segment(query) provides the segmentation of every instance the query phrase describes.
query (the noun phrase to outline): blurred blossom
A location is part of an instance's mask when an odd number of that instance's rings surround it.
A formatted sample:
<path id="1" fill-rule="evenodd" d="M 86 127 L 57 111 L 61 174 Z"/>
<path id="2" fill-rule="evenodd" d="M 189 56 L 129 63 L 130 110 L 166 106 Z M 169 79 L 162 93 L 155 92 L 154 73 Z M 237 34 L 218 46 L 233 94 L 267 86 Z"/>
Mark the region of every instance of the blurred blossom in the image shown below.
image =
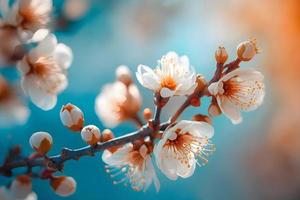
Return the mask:
<path id="1" fill-rule="evenodd" d="M 141 96 L 139 91 L 135 84 L 131 84 L 127 86 L 123 82 L 116 81 L 116 82 L 109 84 L 104 85 L 102 90 L 96 99 L 95 106 L 96 113 L 101 120 L 109 127 L 113 127 L 124 121 L 136 118 L 137 113 L 140 109 L 141 105 Z"/>
<path id="2" fill-rule="evenodd" d="M 65 45 L 60 43 L 58 45 L 56 37 L 52 34 L 48 34 L 39 44 L 26 55 L 23 58 L 18 64 L 18 68 L 21 74 L 22 78 L 22 86 L 24 91 L 31 99 L 34 104 L 42 109 L 46 110 L 50 110 L 56 105 L 57 99 L 57 95 L 66 89 L 68 82 L 66 72 L 67 68 L 71 65 L 73 57 L 71 49 Z"/>
<path id="3" fill-rule="evenodd" d="M 29 117 L 30 111 L 22 102 L 17 95 L 17 91 L 15 87 L 10 86 L 6 80 L 0 75 L 0 127 L 6 127 L 18 124 L 20 125 L 25 123 Z"/>
<path id="4" fill-rule="evenodd" d="M 5 24 L 13 27 L 17 30 L 20 37 L 23 41 L 31 38 L 34 33 L 41 28 L 45 28 L 50 20 L 50 13 L 52 9 L 52 0 L 22 0 L 16 1 L 11 7 L 9 4 L 9 0 L 1 0 L 1 4 L 0 11 L 2 15 L 2 19 Z"/>
<path id="5" fill-rule="evenodd" d="M 147 42 L 152 39 L 159 38 L 164 35 L 168 21 L 171 18 L 180 10 L 180 5 L 183 4 L 183 1 L 172 1 L 172 3 L 168 3 L 171 1 L 159 0 L 145 0 L 143 1 L 135 1 L 128 3 L 119 4 L 116 10 L 116 21 L 117 29 L 122 29 L 122 31 L 116 31 L 123 35 L 125 34 L 133 40 L 142 43 Z"/>
<path id="6" fill-rule="evenodd" d="M 64 1 L 63 12 L 65 17 L 69 20 L 73 21 L 78 20 L 84 16 L 87 12 L 89 9 L 91 5 L 89 4 L 91 4 L 90 0 L 66 0 Z"/>
<path id="7" fill-rule="evenodd" d="M 152 163 L 150 154 L 152 151 L 151 147 L 147 146 L 148 145 L 143 144 L 137 147 L 130 143 L 117 150 L 116 152 L 112 153 L 108 150 L 103 151 L 102 160 L 107 164 L 106 169 L 107 173 L 110 173 L 112 178 L 119 179 L 112 182 L 115 184 L 123 184 L 125 185 L 130 184 L 133 189 L 139 191 L 141 190 L 146 191 L 153 182 L 157 191 L 160 189 L 160 184 L 155 172 L 154 168 Z M 118 176 L 120 172 L 124 176 Z"/>
<path id="8" fill-rule="evenodd" d="M 299 199 L 300 195 L 299 189 L 300 185 L 300 163 L 299 158 L 300 142 L 300 106 L 299 101 L 300 97 L 299 88 L 300 84 L 299 73 L 299 66 L 300 58 L 298 50 L 300 43 L 300 20 L 299 13 L 300 3 L 298 0 L 278 1 L 269 0 L 263 1 L 254 0 L 256 1 L 245 1 L 241 4 L 236 1 L 232 1 L 236 6 L 234 12 L 227 13 L 226 19 L 236 25 L 234 29 L 240 29 L 239 34 L 258 34 L 265 44 L 263 50 L 264 57 L 263 66 L 267 76 L 272 86 L 273 95 L 270 100 L 272 108 L 273 108 L 269 118 L 265 124 L 266 138 L 263 139 L 260 137 L 255 140 L 256 144 L 249 149 L 249 154 L 253 155 L 251 162 L 256 163 L 254 168 L 248 161 L 249 167 L 249 180 L 253 186 L 252 191 L 254 190 L 258 197 L 265 199 Z M 226 8 L 221 9 L 226 11 Z"/>

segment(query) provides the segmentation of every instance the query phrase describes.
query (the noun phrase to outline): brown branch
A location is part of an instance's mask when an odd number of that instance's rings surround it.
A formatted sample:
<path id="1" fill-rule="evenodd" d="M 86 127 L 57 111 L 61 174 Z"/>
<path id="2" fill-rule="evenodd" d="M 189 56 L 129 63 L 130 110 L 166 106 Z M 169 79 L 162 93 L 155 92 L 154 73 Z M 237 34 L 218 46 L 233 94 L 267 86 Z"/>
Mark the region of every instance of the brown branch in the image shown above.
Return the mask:
<path id="1" fill-rule="evenodd" d="M 52 170 L 53 172 L 57 171 L 61 171 L 65 162 L 69 160 L 78 160 L 84 156 L 94 156 L 95 153 L 102 151 L 109 148 L 125 144 L 136 140 L 142 138 L 149 136 L 153 133 L 153 130 L 147 125 L 137 131 L 124 135 L 103 143 L 100 143 L 94 146 L 87 146 L 82 148 L 76 149 L 72 149 L 64 148 L 61 153 L 61 154 L 49 157 L 50 158 L 36 158 L 32 159 L 24 158 L 19 160 L 11 161 L 6 162 L 0 169 L 0 173 L 5 176 L 11 176 L 12 174 L 6 172 L 10 172 L 14 169 L 24 167 L 30 168 L 35 167 L 43 167 L 46 169 Z M 160 130 L 165 130 L 170 123 L 166 122 L 160 125 Z"/>

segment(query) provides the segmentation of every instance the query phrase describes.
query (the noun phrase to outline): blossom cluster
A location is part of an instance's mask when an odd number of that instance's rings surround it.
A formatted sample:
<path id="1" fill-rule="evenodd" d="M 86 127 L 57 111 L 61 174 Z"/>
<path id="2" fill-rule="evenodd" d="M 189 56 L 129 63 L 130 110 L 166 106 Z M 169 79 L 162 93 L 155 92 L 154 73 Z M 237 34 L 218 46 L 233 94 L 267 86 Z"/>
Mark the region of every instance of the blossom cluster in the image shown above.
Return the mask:
<path id="1" fill-rule="evenodd" d="M 0 37 L 5 39 L 1 40 L 0 47 L 0 66 L 5 66 L 16 65 L 20 75 L 21 86 L 25 95 L 28 96 L 35 105 L 44 110 L 51 110 L 56 104 L 58 94 L 65 90 L 68 84 L 67 71 L 71 64 L 73 59 L 72 50 L 66 45 L 62 43 L 58 43 L 56 36 L 50 32 L 51 11 L 53 7 L 52 0 L 17 0 L 11 5 L 9 0 L 0 0 Z M 25 122 L 29 115 L 29 110 L 20 98 L 17 90 L 6 95 L 6 88 L 12 88 L 12 85 L 2 76 L 0 76 L 0 118 L 6 118 L 3 116 L 9 116 L 9 122 L 20 124 Z M 8 125 L 7 122 L 2 124 Z M 13 107 L 15 109 L 8 109 Z M 13 89 L 8 90 L 13 91 Z"/>
<path id="2" fill-rule="evenodd" d="M 71 159 L 79 159 L 83 156 L 91 156 L 95 153 L 103 150 L 102 159 L 105 164 L 105 170 L 113 180 L 113 184 L 129 185 L 133 189 L 137 191 L 146 191 L 153 184 L 156 190 L 160 190 L 160 182 L 155 170 L 154 163 L 161 172 L 168 178 L 172 180 L 191 177 L 194 173 L 197 166 L 201 167 L 208 163 L 209 156 L 214 153 L 216 148 L 212 141 L 215 132 L 212 124 L 212 118 L 222 114 L 229 118 L 234 125 L 242 121 L 241 111 L 253 111 L 262 104 L 265 92 L 262 74 L 254 69 L 240 69 L 240 63 L 250 61 L 258 52 L 255 40 L 248 40 L 240 44 L 237 49 L 237 57 L 234 61 L 227 64 L 228 55 L 224 47 L 219 47 L 215 53 L 215 57 L 217 62 L 215 74 L 209 82 L 201 75 L 196 73 L 191 66 L 187 56 L 180 56 L 174 52 L 169 52 L 160 59 L 155 69 L 141 64 L 137 68 L 136 76 L 139 83 L 146 88 L 151 90 L 154 95 L 155 112 L 148 108 L 144 108 L 143 115 L 144 120 L 139 118 L 139 114 L 142 104 L 141 94 L 134 82 L 129 68 L 123 65 L 118 67 L 116 71 L 116 79 L 113 83 L 105 85 L 95 100 L 95 110 L 99 118 L 107 127 L 114 127 L 127 120 L 134 121 L 139 129 L 135 132 L 116 138 L 110 129 L 101 130 L 95 125 L 87 125 L 82 110 L 71 103 L 62 106 L 60 113 L 60 118 L 63 125 L 71 131 L 80 133 L 82 140 L 89 146 L 76 150 L 64 149 L 60 155 L 52 157 L 47 156 L 53 144 L 53 140 L 50 134 L 45 132 L 37 132 L 32 135 L 29 142 L 34 152 L 23 165 L 32 162 L 29 166 L 29 173 L 19 176 L 14 180 L 9 189 L 2 189 L 0 195 L 12 196 L 21 193 L 23 199 L 32 198 L 31 183 L 31 178 L 36 177 L 47 180 L 55 193 L 61 196 L 70 196 L 76 191 L 76 182 L 72 177 L 62 176 L 56 176 L 55 172 L 63 170 L 63 163 Z M 199 107 L 201 97 L 211 98 L 211 102 L 207 110 L 207 114 L 197 114 L 190 120 L 180 120 L 178 116 L 189 106 Z M 167 122 L 160 123 L 161 112 L 170 99 L 175 96 L 184 96 L 187 100 L 178 108 L 174 107 L 175 113 Z M 56 42 L 53 35 L 48 35 L 43 42 L 24 59 L 22 61 L 23 68 L 27 68 L 26 62 L 39 56 L 42 48 L 51 44 L 57 48 Z M 34 165 L 42 167 L 41 172 L 36 175 L 31 169 Z M 34 160 L 43 158 L 45 162 L 39 163 Z M 2 170 L 11 163 L 7 162 L 3 165 Z M 59 63 L 65 67 L 69 64 Z M 60 80 L 54 78 L 57 84 Z"/>

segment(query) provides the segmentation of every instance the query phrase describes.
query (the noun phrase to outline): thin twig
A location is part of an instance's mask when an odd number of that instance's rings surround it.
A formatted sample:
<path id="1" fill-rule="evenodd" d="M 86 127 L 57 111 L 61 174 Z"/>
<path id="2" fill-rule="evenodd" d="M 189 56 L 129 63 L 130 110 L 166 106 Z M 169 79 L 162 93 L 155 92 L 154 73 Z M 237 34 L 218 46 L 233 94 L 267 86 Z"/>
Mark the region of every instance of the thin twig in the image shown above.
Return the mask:
<path id="1" fill-rule="evenodd" d="M 61 154 L 49 157 L 48 159 L 42 158 L 38 158 L 30 160 L 26 158 L 14 161 L 10 161 L 4 164 L 0 169 L 0 174 L 7 175 L 6 171 L 11 171 L 16 168 L 27 167 L 44 167 L 53 171 L 58 171 L 63 169 L 63 165 L 66 161 L 71 160 L 78 160 L 84 156 L 93 156 L 95 153 L 100 152 L 111 147 L 122 145 L 144 137 L 149 136 L 153 133 L 153 130 L 146 125 L 137 131 L 124 135 L 106 142 L 98 144 L 94 146 L 87 146 L 82 148 L 76 149 L 72 149 L 64 148 L 61 153 Z M 164 131 L 169 124 L 169 122 L 165 122 L 160 125 L 160 130 Z"/>

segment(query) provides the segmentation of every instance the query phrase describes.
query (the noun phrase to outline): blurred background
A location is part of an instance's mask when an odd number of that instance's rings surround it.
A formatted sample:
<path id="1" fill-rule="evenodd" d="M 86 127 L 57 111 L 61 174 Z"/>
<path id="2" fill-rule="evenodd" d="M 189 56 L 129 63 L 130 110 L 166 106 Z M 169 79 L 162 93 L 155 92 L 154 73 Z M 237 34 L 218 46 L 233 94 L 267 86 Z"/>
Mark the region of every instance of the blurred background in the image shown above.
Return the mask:
<path id="1" fill-rule="evenodd" d="M 300 61 L 300 2 L 296 0 L 243 0 L 220 0 L 216 1 L 202 0 L 97 0 L 54 0 L 55 9 L 54 16 L 55 33 L 59 40 L 72 48 L 74 55 L 73 65 L 69 70 L 69 88 L 59 96 L 57 106 L 52 111 L 44 112 L 28 102 L 31 113 L 26 125 L 0 128 L 0 157 L 3 158 L 9 147 L 20 143 L 26 153 L 30 153 L 28 141 L 32 133 L 38 131 L 46 131 L 52 134 L 55 144 L 50 154 L 57 154 L 62 147 L 77 148 L 84 145 L 79 135 L 70 132 L 60 123 L 59 112 L 62 105 L 70 102 L 81 108 L 85 114 L 86 123 L 96 125 L 103 129 L 103 125 L 96 115 L 94 109 L 94 101 L 102 86 L 106 83 L 114 80 L 114 71 L 117 66 L 123 64 L 128 66 L 134 72 L 138 64 L 155 66 L 159 58 L 169 51 L 175 51 L 181 54 L 186 54 L 197 71 L 210 79 L 215 69 L 214 52 L 218 46 L 222 45 L 226 47 L 231 59 L 235 59 L 237 44 L 254 36 L 263 50 L 251 63 L 243 63 L 242 67 L 254 67 L 265 75 L 266 89 L 266 96 L 263 106 L 251 113 L 244 113 L 244 122 L 236 126 L 223 116 L 214 119 L 215 135 L 213 141 L 217 147 L 217 151 L 211 158 L 207 166 L 197 169 L 194 176 L 188 179 L 181 179 L 175 182 L 169 180 L 160 174 L 161 190 L 157 194 L 152 186 L 146 193 L 134 191 L 120 185 L 115 186 L 105 171 L 100 155 L 90 158 L 84 158 L 77 162 L 72 160 L 66 164 L 65 174 L 72 176 L 77 180 L 78 188 L 75 194 L 67 198 L 61 198 L 55 195 L 46 181 L 34 181 L 34 189 L 41 200 L 60 199 L 77 200 L 116 199 L 120 198 L 137 199 L 197 199 L 201 200 L 232 199 L 276 199 L 295 200 L 300 198 L 300 122 L 299 89 L 300 83 L 298 66 Z M 135 130 L 133 124 L 125 123 L 113 129 L 117 136 Z M 152 94 L 139 86 L 143 95 L 143 108 L 148 107 L 153 108 Z M 200 112 L 207 113 L 206 109 L 209 102 L 204 101 L 203 108 L 189 109 L 182 115 L 186 119 Z M 18 80 L 19 76 L 14 68 L 2 68 L 0 72 L 11 80 Z M 8 179 L 0 177 L 0 185 L 7 183 Z M 167 108 L 172 112 L 172 105 Z"/>

